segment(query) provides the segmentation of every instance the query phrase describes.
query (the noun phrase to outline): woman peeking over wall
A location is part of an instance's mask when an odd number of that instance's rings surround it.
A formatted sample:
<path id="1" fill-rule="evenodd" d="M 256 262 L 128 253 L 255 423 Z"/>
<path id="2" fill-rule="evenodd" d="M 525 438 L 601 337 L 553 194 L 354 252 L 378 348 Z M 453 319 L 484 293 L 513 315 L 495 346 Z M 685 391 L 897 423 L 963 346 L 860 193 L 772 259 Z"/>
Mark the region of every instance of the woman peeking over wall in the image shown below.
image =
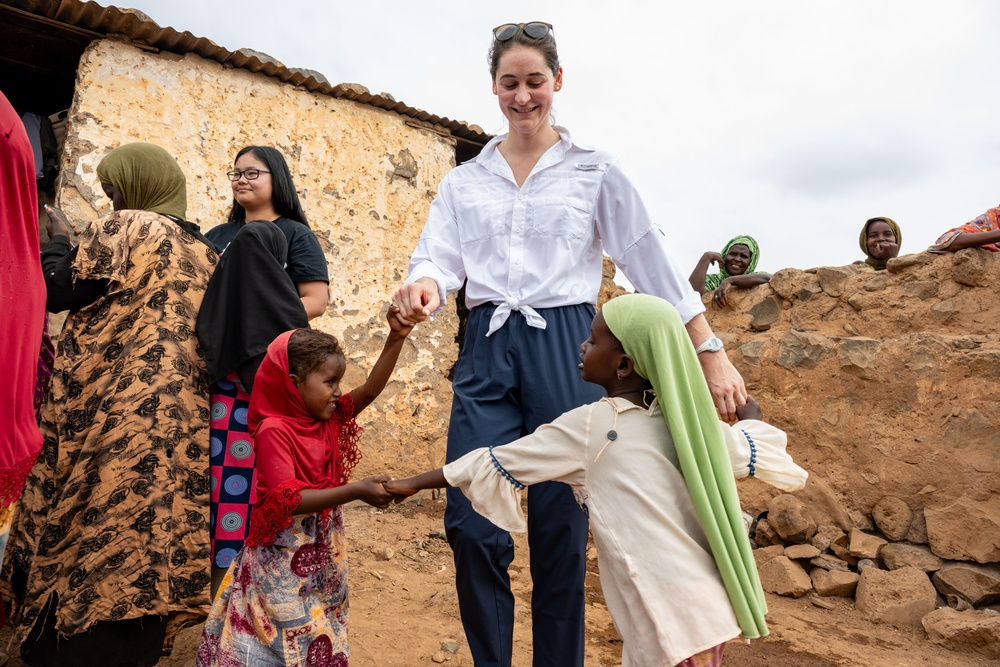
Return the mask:
<path id="1" fill-rule="evenodd" d="M 702 295 L 713 290 L 713 304 L 717 307 L 728 307 L 727 291 L 729 287 L 748 288 L 769 282 L 771 278 L 771 274 L 755 271 L 759 257 L 759 248 L 757 242 L 750 236 L 742 235 L 729 240 L 721 254 L 711 251 L 705 252 L 689 278 L 690 285 Z M 707 274 L 708 267 L 714 263 L 720 267 L 719 273 Z"/>
<path id="2" fill-rule="evenodd" d="M 901 231 L 897 223 L 886 217 L 875 217 L 868 219 L 861 232 L 859 241 L 862 251 L 868 256 L 864 263 L 877 270 L 885 270 L 889 259 L 897 257 L 901 243 Z"/>
<path id="3" fill-rule="evenodd" d="M 980 247 L 993 252 L 1000 251 L 1000 205 L 987 211 L 970 222 L 949 230 L 940 236 L 934 244 L 928 248 L 928 252 L 937 253 L 954 252 L 965 248 Z"/>

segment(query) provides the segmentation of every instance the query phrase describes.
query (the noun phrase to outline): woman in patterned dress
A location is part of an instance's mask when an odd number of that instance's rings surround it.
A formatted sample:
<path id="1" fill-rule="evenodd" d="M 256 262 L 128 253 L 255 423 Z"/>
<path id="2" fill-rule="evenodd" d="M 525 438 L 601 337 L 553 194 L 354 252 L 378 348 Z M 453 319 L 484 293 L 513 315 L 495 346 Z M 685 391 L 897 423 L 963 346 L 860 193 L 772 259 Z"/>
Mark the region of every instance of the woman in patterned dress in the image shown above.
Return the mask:
<path id="1" fill-rule="evenodd" d="M 98 164 L 97 175 L 115 210 L 89 226 L 72 247 L 69 224 L 59 210 L 51 209 L 53 241 L 43 254 L 48 311 L 70 310 L 58 346 L 53 377 L 41 412 L 42 452 L 29 475 L 12 529 L 2 575 L 4 593 L 13 599 L 13 619 L 23 659 L 31 665 L 152 665 L 170 650 L 175 632 L 202 619 L 209 609 L 208 452 L 208 382 L 194 330 L 195 319 L 218 256 L 195 224 L 186 221 L 186 179 L 175 161 L 162 147 L 136 142 L 116 148 Z"/>

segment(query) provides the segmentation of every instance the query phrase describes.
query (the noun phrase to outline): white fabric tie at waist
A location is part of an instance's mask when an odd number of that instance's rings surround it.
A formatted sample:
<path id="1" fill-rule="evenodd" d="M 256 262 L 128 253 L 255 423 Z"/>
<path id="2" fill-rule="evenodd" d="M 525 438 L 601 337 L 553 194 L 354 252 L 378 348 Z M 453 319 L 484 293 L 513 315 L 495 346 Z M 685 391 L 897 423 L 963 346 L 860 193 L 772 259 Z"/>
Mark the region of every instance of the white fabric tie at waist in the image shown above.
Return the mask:
<path id="1" fill-rule="evenodd" d="M 520 304 L 514 299 L 510 298 L 498 305 L 491 318 L 489 328 L 486 334 L 488 336 L 500 329 L 508 319 L 512 311 L 516 310 L 524 316 L 528 325 L 536 328 L 545 329 L 547 324 L 538 312 L 529 306 Z"/>

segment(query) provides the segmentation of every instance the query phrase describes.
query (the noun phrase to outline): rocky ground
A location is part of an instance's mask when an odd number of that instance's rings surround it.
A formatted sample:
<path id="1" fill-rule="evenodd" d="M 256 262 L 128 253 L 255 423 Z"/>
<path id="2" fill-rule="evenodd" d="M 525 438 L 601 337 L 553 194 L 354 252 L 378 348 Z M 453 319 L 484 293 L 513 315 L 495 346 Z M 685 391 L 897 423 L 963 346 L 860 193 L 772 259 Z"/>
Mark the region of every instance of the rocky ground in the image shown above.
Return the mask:
<path id="1" fill-rule="evenodd" d="M 461 630 L 453 584 L 454 571 L 449 546 L 439 537 L 445 501 L 425 492 L 403 505 L 384 512 L 361 505 L 350 506 L 345 517 L 351 549 L 351 666 L 404 667 L 439 664 L 468 667 L 473 664 Z M 770 636 L 747 646 L 734 641 L 727 648 L 724 664 L 745 667 L 798 666 L 903 667 L 960 665 L 973 667 L 997 664 L 984 657 L 950 651 L 928 642 L 922 630 L 902 630 L 865 621 L 848 598 L 805 597 L 797 599 L 768 595 Z M 609 667 L 620 664 L 621 644 L 602 599 L 594 555 L 592 551 L 588 576 L 587 667 Z M 514 536 L 519 549 L 511 571 L 517 602 L 514 665 L 530 665 L 530 579 L 527 566 L 527 547 L 523 536 Z M 181 635 L 173 655 L 160 661 L 162 667 L 193 667 L 200 626 Z M 0 648 L 7 648 L 10 632 L 0 633 Z M 21 666 L 13 646 L 10 666 Z"/>

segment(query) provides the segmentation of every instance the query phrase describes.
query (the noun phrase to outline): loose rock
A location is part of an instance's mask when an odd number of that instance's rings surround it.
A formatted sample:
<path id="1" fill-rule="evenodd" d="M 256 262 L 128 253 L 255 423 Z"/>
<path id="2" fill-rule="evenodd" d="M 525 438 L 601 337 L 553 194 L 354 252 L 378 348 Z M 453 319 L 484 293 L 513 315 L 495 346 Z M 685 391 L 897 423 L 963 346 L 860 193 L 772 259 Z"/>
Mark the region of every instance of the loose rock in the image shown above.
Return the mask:
<path id="1" fill-rule="evenodd" d="M 901 499 L 893 496 L 885 496 L 877 502 L 872 511 L 872 517 L 879 530 L 891 541 L 900 541 L 905 538 L 909 530 L 913 514 L 908 504 Z"/>
<path id="2" fill-rule="evenodd" d="M 983 606 L 1000 601 L 1000 566 L 995 565 L 985 566 L 959 562 L 945 565 L 933 575 L 932 581 L 937 590 L 946 596 L 951 594 L 959 596 L 975 607 Z"/>
<path id="3" fill-rule="evenodd" d="M 763 589 L 768 592 L 784 596 L 797 598 L 803 596 L 812 590 L 812 581 L 801 565 L 782 555 L 771 558 L 760 567 L 758 571 Z"/>
<path id="4" fill-rule="evenodd" d="M 767 522 L 784 541 L 802 545 L 815 535 L 817 529 L 816 525 L 806 512 L 804 504 L 795 496 L 788 494 L 782 494 L 774 498 L 769 505 Z"/>
<path id="5" fill-rule="evenodd" d="M 1000 615 L 974 611 L 960 612 L 946 607 L 930 613 L 923 618 L 922 623 L 929 640 L 951 650 L 982 655 L 992 659 L 1000 659 Z"/>
<path id="6" fill-rule="evenodd" d="M 867 568 L 860 575 L 855 598 L 857 608 L 870 620 L 902 627 L 919 627 L 922 617 L 934 610 L 937 597 L 937 592 L 925 573 L 913 568 L 903 568 L 893 571 L 885 571 L 874 568 Z"/>
<path id="7" fill-rule="evenodd" d="M 856 573 L 851 572 L 829 571 L 816 567 L 810 574 L 813 587 L 818 595 L 825 597 L 835 596 L 850 597 L 854 595 L 860 576 Z"/>
<path id="8" fill-rule="evenodd" d="M 904 567 L 913 567 L 922 571 L 930 573 L 935 572 L 943 567 L 944 561 L 930 551 L 928 547 L 901 543 L 891 543 L 884 546 L 879 553 L 880 559 L 888 570 L 895 570 Z"/>

